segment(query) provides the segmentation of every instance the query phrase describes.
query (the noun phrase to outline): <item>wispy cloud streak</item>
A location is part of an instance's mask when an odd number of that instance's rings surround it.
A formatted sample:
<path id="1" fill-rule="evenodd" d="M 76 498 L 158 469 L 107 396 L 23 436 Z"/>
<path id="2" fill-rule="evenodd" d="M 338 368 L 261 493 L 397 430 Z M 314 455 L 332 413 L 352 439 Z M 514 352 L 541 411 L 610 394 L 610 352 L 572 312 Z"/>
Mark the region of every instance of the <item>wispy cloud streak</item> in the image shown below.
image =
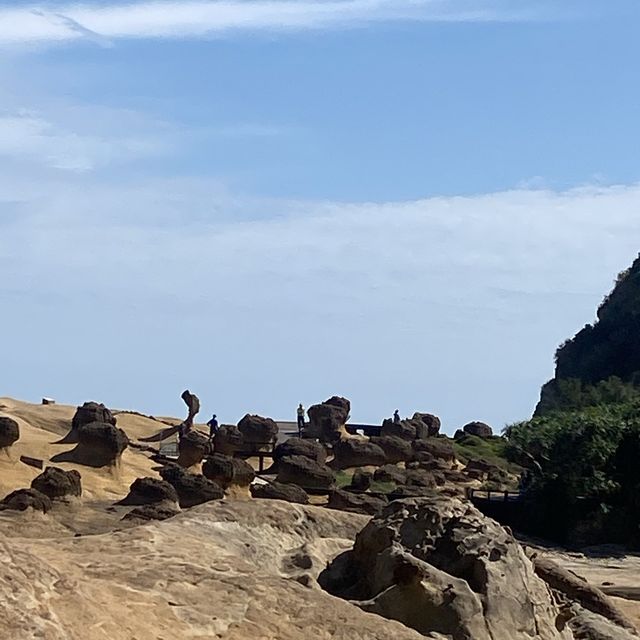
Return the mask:
<path id="1" fill-rule="evenodd" d="M 0 45 L 37 45 L 86 40 L 108 45 L 113 39 L 170 38 L 204 38 L 231 32 L 342 28 L 391 21 L 510 21 L 534 19 L 541 16 L 522 3 L 482 0 L 228 0 L 224 1 L 147 2 L 101 4 L 52 4 L 0 9 Z"/>

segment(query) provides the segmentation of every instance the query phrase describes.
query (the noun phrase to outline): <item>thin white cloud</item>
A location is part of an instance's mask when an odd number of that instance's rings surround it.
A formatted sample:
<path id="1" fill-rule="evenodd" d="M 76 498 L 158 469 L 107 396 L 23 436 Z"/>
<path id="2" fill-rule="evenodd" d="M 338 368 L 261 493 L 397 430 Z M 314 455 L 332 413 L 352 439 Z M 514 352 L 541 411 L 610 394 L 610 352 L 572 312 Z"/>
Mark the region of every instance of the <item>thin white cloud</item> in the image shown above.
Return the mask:
<path id="1" fill-rule="evenodd" d="M 589 320 L 618 272 L 632 262 L 640 247 L 640 186 L 588 187 L 562 192 L 521 190 L 476 196 L 382 203 L 264 202 L 233 197 L 218 186 L 196 179 L 113 186 L 82 179 L 48 182 L 0 176 L 0 298 L 6 306 L 5 332 L 12 337 L 2 352 L 14 382 L 24 379 L 24 388 L 53 385 L 52 393 L 77 400 L 95 395 L 119 405 L 144 406 L 160 412 L 163 399 L 186 383 L 214 394 L 222 415 L 254 410 L 281 417 L 290 403 L 316 401 L 331 393 L 344 393 L 354 401 L 354 418 L 375 420 L 399 404 L 403 411 L 422 409 L 440 412 L 449 431 L 466 419 L 483 418 L 496 424 L 525 417 L 535 404 L 538 387 L 551 373 L 554 347 Z M 110 355 L 94 370 L 87 370 L 81 343 Z"/>
<path id="2" fill-rule="evenodd" d="M 193 1 L 183 2 L 140 2 L 101 4 L 50 4 L 0 9 L 0 45 L 30 44 L 34 45 L 87 39 L 107 46 L 119 38 L 202 38 L 233 31 L 292 30 L 338 28 L 390 21 L 508 21 L 540 18 L 541 12 L 530 7 L 528 3 L 499 0 L 245 0 Z"/>

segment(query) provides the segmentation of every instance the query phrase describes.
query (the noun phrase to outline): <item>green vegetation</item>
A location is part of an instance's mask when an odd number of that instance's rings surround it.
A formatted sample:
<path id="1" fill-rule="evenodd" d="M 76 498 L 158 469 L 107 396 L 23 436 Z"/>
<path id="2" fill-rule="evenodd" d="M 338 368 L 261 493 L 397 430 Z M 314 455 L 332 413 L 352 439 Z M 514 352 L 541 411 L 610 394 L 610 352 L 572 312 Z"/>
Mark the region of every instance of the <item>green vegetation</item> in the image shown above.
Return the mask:
<path id="1" fill-rule="evenodd" d="M 472 435 L 466 435 L 452 442 L 457 458 L 465 463 L 471 460 L 483 460 L 516 474 L 520 472 L 521 468 L 507 459 L 507 449 L 508 443 L 503 437 L 497 436 L 492 436 L 488 438 L 482 438 Z"/>

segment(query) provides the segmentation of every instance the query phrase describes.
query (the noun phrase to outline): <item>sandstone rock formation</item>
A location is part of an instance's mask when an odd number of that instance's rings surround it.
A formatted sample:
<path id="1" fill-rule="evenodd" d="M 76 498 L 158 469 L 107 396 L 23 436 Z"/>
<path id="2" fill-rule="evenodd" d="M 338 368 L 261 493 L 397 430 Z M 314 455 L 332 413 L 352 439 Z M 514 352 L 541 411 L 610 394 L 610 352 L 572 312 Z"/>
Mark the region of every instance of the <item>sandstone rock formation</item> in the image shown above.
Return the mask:
<path id="1" fill-rule="evenodd" d="M 293 437 L 277 445 L 274 450 L 274 460 L 276 463 L 285 456 L 303 456 L 311 459 L 320 464 L 325 464 L 327 455 L 326 450 L 322 444 L 312 440 Z"/>
<path id="2" fill-rule="evenodd" d="M 162 502 L 140 506 L 133 509 L 123 516 L 122 520 L 126 521 L 131 520 L 145 522 L 155 520 L 165 520 L 178 514 L 180 511 L 176 506 L 169 502 Z"/>
<path id="3" fill-rule="evenodd" d="M 82 494 L 81 475 L 77 470 L 66 471 L 57 467 L 46 467 L 45 471 L 31 481 L 31 488 L 36 490 L 43 494 L 47 495 L 50 499 L 63 498 L 68 496 L 75 497 L 80 497 Z"/>
<path id="4" fill-rule="evenodd" d="M 199 464 L 210 451 L 210 444 L 209 439 L 202 434 L 195 431 L 190 431 L 180 438 L 178 445 L 178 458 L 177 462 L 181 467 L 188 468 Z"/>
<path id="5" fill-rule="evenodd" d="M 375 470 L 374 475 L 374 479 L 379 482 L 392 482 L 398 484 L 404 484 L 406 476 L 406 471 L 392 464 L 387 464 Z"/>
<path id="6" fill-rule="evenodd" d="M 468 503 L 435 495 L 427 498 L 411 498 L 393 502 L 357 536 L 353 551 L 338 558 L 321 577 L 321 583 L 331 592 L 357 602 L 364 610 L 399 621 L 425 635 L 436 633 L 453 640 L 555 640 L 572 638 L 570 632 L 556 628 L 560 613 L 543 581 L 536 577 L 532 564 L 514 538 L 495 522 L 486 518 Z"/>
<path id="7" fill-rule="evenodd" d="M 57 442 L 57 444 L 74 444 L 79 442 L 79 432 L 82 427 L 94 423 L 101 423 L 116 426 L 116 418 L 112 413 L 104 404 L 91 401 L 85 402 L 82 406 L 78 406 L 72 420 L 71 429 L 66 436 Z"/>
<path id="8" fill-rule="evenodd" d="M 127 496 L 121 500 L 118 504 L 128 506 L 138 506 L 149 505 L 166 502 L 169 503 L 178 503 L 178 496 L 174 487 L 169 482 L 156 478 L 146 477 L 136 479 L 131 485 Z"/>
<path id="9" fill-rule="evenodd" d="M 243 451 L 244 447 L 244 440 L 242 434 L 235 425 L 222 425 L 219 430 L 215 435 L 213 441 L 213 448 L 215 453 L 219 453 L 225 455 L 233 456 L 236 452 Z"/>
<path id="10" fill-rule="evenodd" d="M 386 460 L 385 453 L 382 448 L 371 442 L 367 439 L 353 437 L 338 441 L 333 446 L 333 451 L 334 457 L 330 464 L 331 468 L 336 469 L 344 469 L 363 466 L 377 466 L 385 464 Z"/>
<path id="11" fill-rule="evenodd" d="M 189 390 L 185 390 L 181 395 L 181 397 L 187 406 L 188 410 L 188 415 L 183 423 L 189 430 L 193 425 L 195 416 L 199 413 L 200 409 L 200 403 L 199 399 L 196 395 L 191 393 Z"/>
<path id="12" fill-rule="evenodd" d="M 30 508 L 46 513 L 52 508 L 52 504 L 50 498 L 44 494 L 34 489 L 18 489 L 5 497 L 0 503 L 0 510 L 9 510 L 24 511 Z"/>
<path id="13" fill-rule="evenodd" d="M 474 435 L 481 438 L 486 438 L 492 436 L 493 432 L 491 427 L 485 423 L 476 421 L 474 421 L 465 425 L 463 428 L 464 433 L 468 435 Z"/>
<path id="14" fill-rule="evenodd" d="M 427 437 L 433 437 L 438 435 L 441 427 L 441 421 L 439 417 L 429 413 L 415 412 L 412 418 L 413 421 L 419 421 L 423 423 L 427 429 L 426 434 Z"/>
<path id="15" fill-rule="evenodd" d="M 307 490 L 321 489 L 323 490 L 333 488 L 335 481 L 335 476 L 332 470 L 325 465 L 320 464 L 315 461 L 303 456 L 287 456 L 279 460 L 277 480 L 283 483 L 295 484 Z"/>
<path id="16" fill-rule="evenodd" d="M 391 419 L 385 419 L 383 422 L 380 433 L 382 437 L 396 437 L 408 441 L 414 441 L 417 437 L 417 430 L 418 424 L 412 420 L 402 420 L 396 423 Z M 424 429 L 423 423 L 420 423 L 422 429 Z"/>
<path id="17" fill-rule="evenodd" d="M 306 492 L 299 486 L 292 484 L 286 484 L 278 482 L 271 482 L 263 484 L 253 484 L 249 487 L 253 498 L 266 499 L 281 500 L 293 503 L 308 504 L 309 498 Z"/>
<path id="18" fill-rule="evenodd" d="M 368 515 L 378 515 L 388 503 L 385 499 L 365 493 L 355 493 L 338 489 L 331 492 L 327 506 L 329 508 L 354 513 L 358 513 Z"/>
<path id="19" fill-rule="evenodd" d="M 274 420 L 257 415 L 246 414 L 238 424 L 238 429 L 242 435 L 244 444 L 245 451 L 254 452 L 270 450 L 275 443 L 277 439 L 279 429 L 277 424 Z"/>
<path id="20" fill-rule="evenodd" d="M 370 439 L 372 443 L 380 447 L 385 453 L 386 462 L 394 464 L 400 462 L 405 462 L 412 459 L 414 452 L 411 442 L 396 436 L 384 436 L 380 437 L 373 437 Z"/>
<path id="21" fill-rule="evenodd" d="M 7 448 L 13 445 L 20 438 L 20 432 L 18 422 L 9 417 L 0 416 L 0 449 Z"/>
<path id="22" fill-rule="evenodd" d="M 349 400 L 345 398 L 335 396 L 320 404 L 311 406 L 308 410 L 308 414 L 310 422 L 307 430 L 307 435 L 314 438 L 319 438 L 322 442 L 333 443 L 339 440 L 346 432 L 344 427 L 349 417 L 351 408 Z"/>
<path id="23" fill-rule="evenodd" d="M 51 462 L 71 462 L 93 467 L 99 467 L 112 466 L 118 463 L 123 452 L 127 448 L 129 441 L 124 431 L 108 423 L 93 422 L 82 426 L 76 432 L 78 443 L 73 450 L 59 454 L 51 458 Z"/>
<path id="24" fill-rule="evenodd" d="M 232 486 L 244 487 L 248 487 L 255 478 L 255 473 L 250 464 L 243 460 L 219 454 L 214 454 L 206 458 L 202 466 L 202 472 L 205 477 L 215 482 L 225 490 Z"/>
<path id="25" fill-rule="evenodd" d="M 173 486 L 177 493 L 180 507 L 187 508 L 213 500 L 218 500 L 224 498 L 224 491 L 218 484 L 200 475 L 189 473 L 179 466 L 171 464 L 161 469 L 160 474 L 163 480 L 164 480 Z"/>
<path id="26" fill-rule="evenodd" d="M 443 438 L 431 438 L 424 440 L 418 440 L 413 443 L 414 451 L 414 459 L 421 461 L 426 461 L 418 454 L 423 453 L 429 454 L 429 459 L 435 459 L 440 460 L 449 464 L 454 463 L 456 459 L 455 451 L 451 442 Z"/>

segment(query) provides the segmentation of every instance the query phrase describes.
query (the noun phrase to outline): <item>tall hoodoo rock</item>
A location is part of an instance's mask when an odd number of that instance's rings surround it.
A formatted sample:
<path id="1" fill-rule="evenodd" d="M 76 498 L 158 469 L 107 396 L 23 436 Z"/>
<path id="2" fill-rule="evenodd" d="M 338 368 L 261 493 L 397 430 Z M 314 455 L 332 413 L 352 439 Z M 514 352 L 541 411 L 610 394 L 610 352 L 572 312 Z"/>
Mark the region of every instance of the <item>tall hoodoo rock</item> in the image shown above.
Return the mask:
<path id="1" fill-rule="evenodd" d="M 334 396 L 324 402 L 310 407 L 307 412 L 309 417 L 310 423 L 308 429 L 308 434 L 312 437 L 318 438 L 323 442 L 333 443 L 339 440 L 344 433 L 344 428 L 350 414 L 351 405 L 348 399 L 342 397 Z"/>
<path id="2" fill-rule="evenodd" d="M 189 429 L 193 426 L 195 416 L 199 413 L 200 409 L 200 403 L 199 398 L 188 390 L 185 390 L 181 395 L 181 397 L 187 406 L 188 410 L 188 414 L 183 424 Z"/>
<path id="3" fill-rule="evenodd" d="M 201 463 L 204 457 L 210 453 L 211 445 L 208 438 L 201 434 L 195 431 L 191 431 L 179 439 L 178 450 L 179 454 L 177 462 L 181 467 L 188 468 Z"/>

